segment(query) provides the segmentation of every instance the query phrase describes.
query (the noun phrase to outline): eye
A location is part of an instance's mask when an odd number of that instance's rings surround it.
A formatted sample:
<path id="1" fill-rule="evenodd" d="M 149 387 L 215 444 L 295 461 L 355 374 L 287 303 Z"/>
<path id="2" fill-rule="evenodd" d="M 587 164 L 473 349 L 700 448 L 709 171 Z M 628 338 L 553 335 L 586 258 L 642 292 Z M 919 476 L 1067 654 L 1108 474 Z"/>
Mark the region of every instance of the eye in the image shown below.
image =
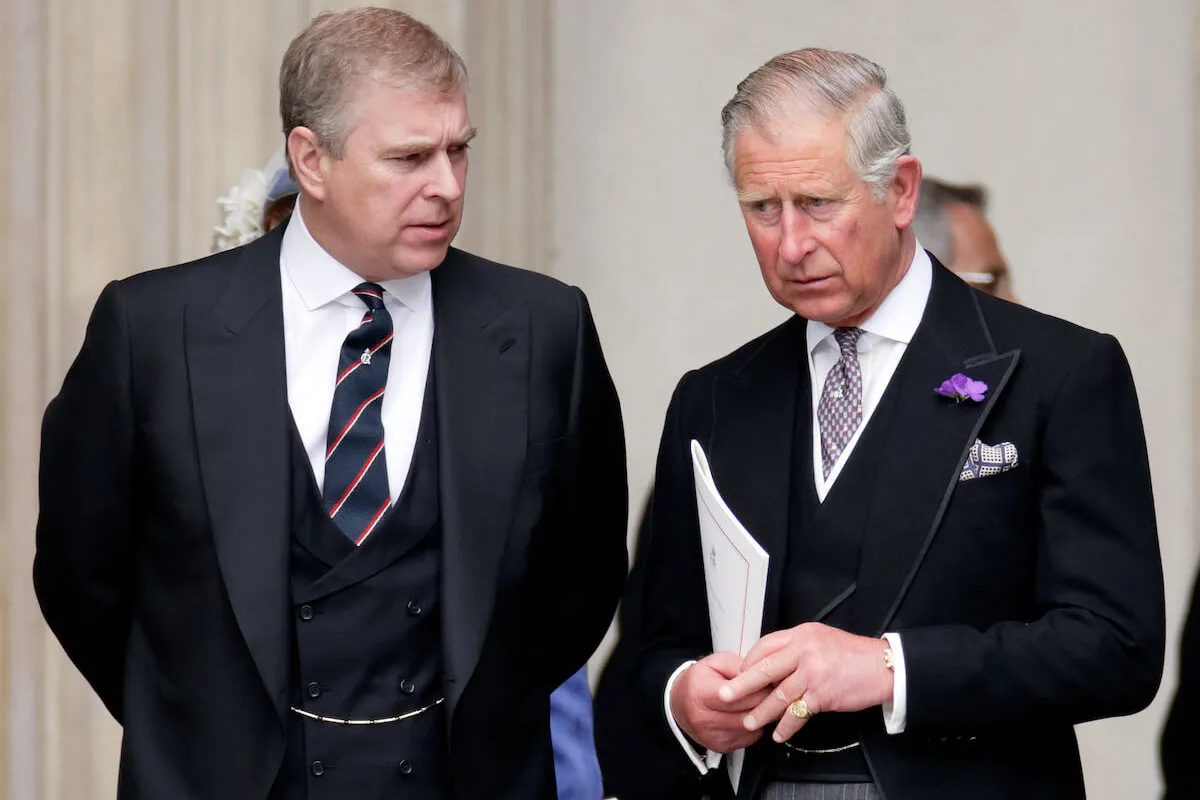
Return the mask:
<path id="1" fill-rule="evenodd" d="M 802 204 L 810 208 L 823 208 L 828 206 L 831 202 L 828 198 L 811 197 L 804 200 Z"/>
<path id="2" fill-rule="evenodd" d="M 463 143 L 465 144 L 453 145 L 448 148 L 448 152 L 451 157 L 458 157 L 466 154 L 470 147 L 470 144 Z"/>

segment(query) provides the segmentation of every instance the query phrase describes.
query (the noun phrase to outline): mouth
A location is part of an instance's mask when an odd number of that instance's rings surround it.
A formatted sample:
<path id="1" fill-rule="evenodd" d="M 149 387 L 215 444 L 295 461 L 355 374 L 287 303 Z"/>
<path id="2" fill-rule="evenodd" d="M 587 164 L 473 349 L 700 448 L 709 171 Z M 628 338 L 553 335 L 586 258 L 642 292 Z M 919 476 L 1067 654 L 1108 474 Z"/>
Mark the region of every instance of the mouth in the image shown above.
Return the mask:
<path id="1" fill-rule="evenodd" d="M 789 279 L 789 282 L 803 288 L 815 288 L 832 279 L 833 276 L 824 276 L 820 277 L 798 277 Z"/>
<path id="2" fill-rule="evenodd" d="M 447 218 L 441 220 L 412 223 L 406 226 L 410 230 L 418 235 L 435 239 L 443 237 L 449 233 L 451 229 L 451 219 Z"/>

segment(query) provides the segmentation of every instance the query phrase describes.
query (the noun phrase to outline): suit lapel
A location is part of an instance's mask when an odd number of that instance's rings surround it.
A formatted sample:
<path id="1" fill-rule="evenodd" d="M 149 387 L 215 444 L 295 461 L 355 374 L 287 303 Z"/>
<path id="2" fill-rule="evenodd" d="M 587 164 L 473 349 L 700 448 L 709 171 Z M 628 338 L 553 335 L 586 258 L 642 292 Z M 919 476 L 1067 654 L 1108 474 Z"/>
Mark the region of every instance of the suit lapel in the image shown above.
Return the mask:
<path id="1" fill-rule="evenodd" d="M 776 622 L 788 536 L 788 518 L 796 424 L 811 428 L 809 377 L 806 358 L 806 321 L 794 316 L 765 341 L 761 349 L 734 375 L 716 382 L 709 458 L 715 484 L 732 511 L 770 556 L 764 612 L 763 630 L 772 630 Z"/>
<path id="2" fill-rule="evenodd" d="M 480 656 L 495 601 L 500 560 L 507 540 L 524 461 L 527 433 L 527 393 L 530 343 L 528 310 L 524 306 L 506 307 L 498 302 L 462 255 L 452 250 L 445 263 L 433 272 L 435 327 L 434 353 L 440 458 L 440 489 L 443 534 L 442 621 L 447 674 L 449 714 L 453 712 Z"/>
<path id="3" fill-rule="evenodd" d="M 969 448 L 1005 388 L 1019 357 L 1019 351 L 997 353 L 974 292 L 935 261 L 933 285 L 924 316 L 887 391 L 898 392 L 886 442 L 879 454 L 881 465 L 864 535 L 856 595 L 852 596 L 854 630 L 879 634 L 886 630 L 934 537 L 946 507 L 958 483 L 958 475 Z M 958 371 L 989 385 L 984 402 L 956 402 L 933 391 Z"/>
<path id="4" fill-rule="evenodd" d="M 214 308 L 188 308 L 185 335 L 198 455 L 219 565 L 233 613 L 281 721 L 287 705 L 288 540 L 289 424 L 279 263 L 282 228 L 241 251 L 230 282 Z"/>

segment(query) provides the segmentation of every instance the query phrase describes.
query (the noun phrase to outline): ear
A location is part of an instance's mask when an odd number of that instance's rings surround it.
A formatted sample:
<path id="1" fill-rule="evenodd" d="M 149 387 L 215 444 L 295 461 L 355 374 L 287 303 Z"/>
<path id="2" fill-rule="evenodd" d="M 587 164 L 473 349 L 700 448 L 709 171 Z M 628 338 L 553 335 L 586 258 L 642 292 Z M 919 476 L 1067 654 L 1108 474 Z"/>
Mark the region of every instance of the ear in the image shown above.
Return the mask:
<path id="1" fill-rule="evenodd" d="M 318 201 L 324 200 L 328 156 L 315 133 L 307 127 L 296 127 L 289 134 L 287 140 L 288 153 L 294 174 L 303 192 Z"/>
<path id="2" fill-rule="evenodd" d="M 894 223 L 897 229 L 907 228 L 914 218 L 919 200 L 920 185 L 922 174 L 922 167 L 918 159 L 910 155 L 903 155 L 896 160 L 896 171 L 889 188 L 889 193 L 894 209 Z"/>

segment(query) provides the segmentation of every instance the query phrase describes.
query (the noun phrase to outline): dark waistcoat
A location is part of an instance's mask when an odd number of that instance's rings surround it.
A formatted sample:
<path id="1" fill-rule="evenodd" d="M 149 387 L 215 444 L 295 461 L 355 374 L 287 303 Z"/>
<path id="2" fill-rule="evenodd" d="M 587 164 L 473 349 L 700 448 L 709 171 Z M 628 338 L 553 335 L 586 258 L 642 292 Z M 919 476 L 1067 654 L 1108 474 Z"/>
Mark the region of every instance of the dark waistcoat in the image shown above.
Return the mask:
<path id="1" fill-rule="evenodd" d="M 293 437 L 293 505 L 290 586 L 294 624 L 292 706 L 319 716 L 359 720 L 394 717 L 431 705 L 444 696 L 440 610 L 441 545 L 436 412 L 431 371 L 425 395 L 416 448 L 402 495 L 368 538 L 358 547 L 342 534 L 325 512 L 298 435 Z M 285 761 L 271 795 L 272 800 L 379 800 L 398 797 L 437 800 L 451 797 L 444 704 L 409 719 L 374 725 L 344 725 L 312 720 L 290 711 Z"/>
<path id="2" fill-rule="evenodd" d="M 794 441 L 788 541 L 777 629 L 789 628 L 814 620 L 858 635 L 873 635 L 874 631 L 860 630 L 851 610 L 867 516 L 876 489 L 882 452 L 889 435 L 897 403 L 902 362 L 823 503 L 819 500 L 815 489 L 811 413 L 797 413 Z M 861 747 L 834 753 L 806 754 L 772 743 L 774 780 L 847 782 L 872 780 Z M 859 741 L 862 724 L 879 722 L 880 708 L 873 708 L 854 714 L 832 713 L 818 714 L 788 744 L 809 750 L 831 750 Z M 811 408 L 810 396 L 796 398 Z"/>

